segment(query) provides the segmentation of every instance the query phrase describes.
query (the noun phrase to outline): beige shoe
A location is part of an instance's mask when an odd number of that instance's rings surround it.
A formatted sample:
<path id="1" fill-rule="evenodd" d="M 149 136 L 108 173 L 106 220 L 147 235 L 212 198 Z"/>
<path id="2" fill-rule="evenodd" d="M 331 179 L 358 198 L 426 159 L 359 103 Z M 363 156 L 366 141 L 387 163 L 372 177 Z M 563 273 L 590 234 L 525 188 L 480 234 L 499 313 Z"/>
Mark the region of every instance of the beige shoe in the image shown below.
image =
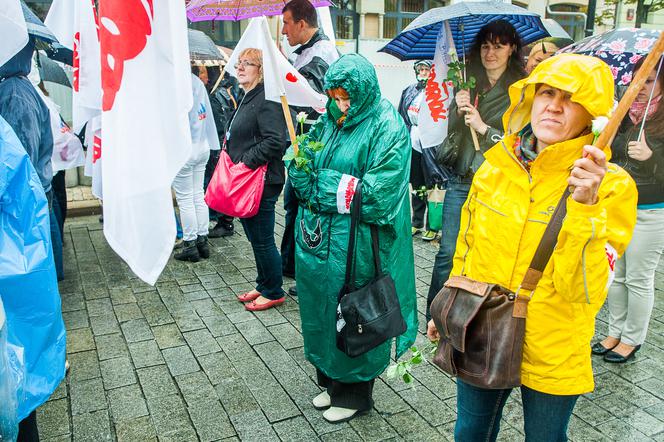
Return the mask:
<path id="1" fill-rule="evenodd" d="M 329 408 L 331 404 L 331 399 L 327 391 L 324 391 L 318 395 L 314 398 L 312 402 L 315 409 L 319 410 L 323 410 Z"/>
<path id="2" fill-rule="evenodd" d="M 354 418 L 357 414 L 359 410 L 336 407 L 331 407 L 322 414 L 325 420 L 330 423 L 339 423 L 346 422 Z"/>

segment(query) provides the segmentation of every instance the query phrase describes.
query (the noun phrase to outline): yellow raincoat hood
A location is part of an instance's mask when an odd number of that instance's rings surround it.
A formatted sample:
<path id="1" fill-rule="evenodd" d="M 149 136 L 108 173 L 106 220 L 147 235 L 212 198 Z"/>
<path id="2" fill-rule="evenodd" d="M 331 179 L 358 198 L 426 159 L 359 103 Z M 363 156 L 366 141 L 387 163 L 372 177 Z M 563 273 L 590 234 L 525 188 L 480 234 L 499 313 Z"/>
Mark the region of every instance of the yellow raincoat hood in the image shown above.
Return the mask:
<path id="1" fill-rule="evenodd" d="M 614 86 L 614 80 L 608 65 L 597 58 L 578 54 L 560 54 L 543 61 L 537 66 L 529 76 L 515 83 L 509 88 L 509 92 L 511 104 L 503 117 L 503 122 L 506 135 L 518 132 L 530 122 L 532 104 L 537 84 L 546 84 L 570 93 L 572 101 L 582 105 L 589 112 L 593 118 L 610 115 L 613 106 Z"/>

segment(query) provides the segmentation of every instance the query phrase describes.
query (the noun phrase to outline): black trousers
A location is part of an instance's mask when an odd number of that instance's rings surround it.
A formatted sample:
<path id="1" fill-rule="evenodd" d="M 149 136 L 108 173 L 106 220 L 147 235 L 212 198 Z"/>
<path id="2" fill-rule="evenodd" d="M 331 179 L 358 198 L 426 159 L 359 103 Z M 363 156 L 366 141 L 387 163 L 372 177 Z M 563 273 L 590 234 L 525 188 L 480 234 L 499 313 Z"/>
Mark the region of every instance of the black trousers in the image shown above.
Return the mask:
<path id="1" fill-rule="evenodd" d="M 375 379 L 366 382 L 350 383 L 345 383 L 337 381 L 328 377 L 317 368 L 317 379 L 319 386 L 326 388 L 331 400 L 331 406 L 336 407 L 352 409 L 360 411 L 365 411 L 370 410 L 373 406 L 373 401 L 372 396 Z"/>
<path id="2" fill-rule="evenodd" d="M 39 437 L 36 414 L 36 410 L 29 415 L 19 423 L 19 429 L 18 433 L 17 442 L 39 442 Z"/>
<path id="3" fill-rule="evenodd" d="M 430 231 L 428 220 L 428 218 L 425 219 L 427 204 L 427 199 L 424 195 L 421 199 L 417 194 L 413 194 L 411 198 L 411 204 L 413 212 L 412 219 L 412 226 L 418 228 L 423 228 L 426 220 L 426 229 Z M 423 167 L 422 154 L 413 149 L 412 150 L 410 176 L 410 182 L 414 191 L 426 185 Z"/>
<path id="4" fill-rule="evenodd" d="M 285 222 L 283 235 L 280 248 L 280 252 L 282 259 L 282 269 L 283 275 L 290 276 L 295 276 L 295 243 L 294 232 L 299 203 L 289 179 L 287 179 L 284 189 L 284 196 Z"/>

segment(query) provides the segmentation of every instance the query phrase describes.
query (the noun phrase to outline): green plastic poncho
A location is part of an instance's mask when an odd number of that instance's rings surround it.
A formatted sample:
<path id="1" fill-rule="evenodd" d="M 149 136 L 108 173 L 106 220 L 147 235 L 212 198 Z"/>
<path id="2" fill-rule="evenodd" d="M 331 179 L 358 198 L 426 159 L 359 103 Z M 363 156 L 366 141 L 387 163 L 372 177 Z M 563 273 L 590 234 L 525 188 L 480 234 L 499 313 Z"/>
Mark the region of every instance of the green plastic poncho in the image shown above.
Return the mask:
<path id="1" fill-rule="evenodd" d="M 324 144 L 324 148 L 314 155 L 311 173 L 289 165 L 289 175 L 300 204 L 295 231 L 296 247 L 295 263 L 305 355 L 310 362 L 330 378 L 347 383 L 367 381 L 379 376 L 390 364 L 391 340 L 356 358 L 350 358 L 336 348 L 336 312 L 339 293 L 344 281 L 350 225 L 350 207 L 355 183 L 362 182 L 362 210 L 356 246 L 357 264 L 356 287 L 362 287 L 375 276 L 371 250 L 370 223 L 378 226 L 382 266 L 394 279 L 403 316 L 407 324 L 407 331 L 396 339 L 397 358 L 414 343 L 417 332 L 416 298 L 412 238 L 410 231 L 409 174 L 411 149 L 408 132 L 396 109 L 381 95 L 374 67 L 363 57 L 352 53 L 342 57 L 330 67 L 325 77 L 325 90 L 341 87 L 349 93 L 351 105 L 342 127 L 338 128 L 336 121 L 341 114 L 332 99 L 328 101 L 326 113 L 320 117 L 309 133 L 310 137 Z"/>

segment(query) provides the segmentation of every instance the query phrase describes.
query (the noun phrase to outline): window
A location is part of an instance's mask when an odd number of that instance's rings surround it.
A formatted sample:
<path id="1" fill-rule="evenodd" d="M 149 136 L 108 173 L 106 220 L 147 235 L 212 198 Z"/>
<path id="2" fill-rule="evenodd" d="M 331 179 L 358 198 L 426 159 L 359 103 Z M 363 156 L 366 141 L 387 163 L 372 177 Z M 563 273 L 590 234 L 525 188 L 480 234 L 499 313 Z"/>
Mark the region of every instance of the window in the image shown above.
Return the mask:
<path id="1" fill-rule="evenodd" d="M 357 37 L 359 33 L 359 17 L 356 11 L 356 0 L 340 0 L 335 2 L 338 6 L 330 9 L 333 24 L 335 32 L 336 38 L 341 39 L 353 39 Z"/>
<path id="2" fill-rule="evenodd" d="M 230 21 L 203 21 L 199 22 L 189 23 L 190 28 L 202 31 L 206 34 L 218 45 L 232 48 L 237 44 L 242 34 L 240 26 L 240 22 Z"/>
<path id="3" fill-rule="evenodd" d="M 446 5 L 446 0 L 384 0 L 385 12 L 383 20 L 383 38 L 387 38 L 391 39 L 401 32 L 418 16 L 422 13 L 430 9 Z"/>

